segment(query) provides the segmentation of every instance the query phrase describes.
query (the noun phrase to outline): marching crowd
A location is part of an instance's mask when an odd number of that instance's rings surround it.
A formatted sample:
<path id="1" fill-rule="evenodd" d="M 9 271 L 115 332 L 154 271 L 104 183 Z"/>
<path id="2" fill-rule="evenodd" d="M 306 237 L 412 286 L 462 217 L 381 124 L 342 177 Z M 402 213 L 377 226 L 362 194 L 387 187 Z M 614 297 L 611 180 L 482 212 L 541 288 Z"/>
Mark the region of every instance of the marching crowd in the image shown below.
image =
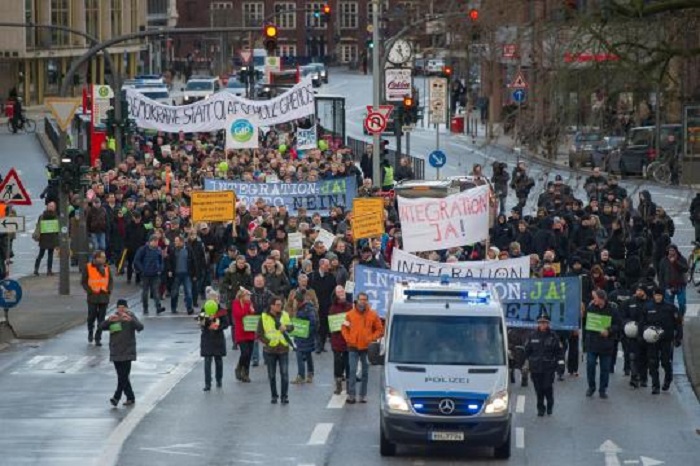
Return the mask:
<path id="1" fill-rule="evenodd" d="M 134 148 L 123 162 L 115 163 L 113 153 L 105 146 L 92 176 L 88 205 L 81 205 L 77 195 L 71 201 L 71 214 L 84 213 L 95 254 L 82 276 L 90 310 L 89 341 L 101 344 L 101 330 L 109 330 L 112 339 L 130 339 L 143 325 L 121 300 L 117 316 L 104 320 L 115 274 L 142 287 L 143 314 L 167 312 L 179 312 L 179 293 L 183 290 L 185 311 L 195 317 L 201 327 L 201 354 L 205 359 L 205 390 L 211 390 L 213 361 L 215 383 L 221 387 L 228 345 L 223 332 L 231 326 L 232 346 L 240 352 L 234 373 L 241 383 L 251 382 L 250 367 L 259 365 L 262 357 L 268 369 L 272 402 L 288 403 L 288 358 L 294 350 L 298 369 L 292 384 L 314 383 L 314 357 L 330 348 L 334 357 L 334 392 L 339 394 L 346 383 L 349 404 L 367 401 L 367 348 L 383 334 L 383 323 L 363 292 L 350 293 L 354 264 L 387 269 L 394 248 L 401 248 L 402 238 L 399 215 L 392 196 L 375 189 L 356 166 L 348 148 L 323 148 L 295 152 L 293 138 L 271 130 L 264 138 L 264 149 L 225 152 L 217 139 L 202 135 L 190 140 L 160 136 L 135 141 Z M 647 190 L 630 197 L 613 176 L 606 177 L 596 169 L 585 182 L 586 197 L 580 200 L 559 175 L 533 199 L 534 182 L 523 162 L 511 170 L 496 161 L 490 177 L 477 164 L 471 175 L 490 179 L 500 211 L 491 228 L 489 241 L 447 250 L 419 253 L 423 258 L 445 262 L 506 259 L 529 256 L 533 277 L 580 276 L 582 282 L 581 331 L 551 331 L 547 314 L 540 315 L 538 330 L 510 329 L 511 367 L 523 369 L 523 385 L 531 378 L 537 392 L 539 414 L 552 413 L 554 376 L 578 376 L 579 348 L 586 352 L 587 394 L 607 398 L 609 373 L 614 372 L 618 347 L 624 349 L 624 372 L 633 387 L 645 387 L 651 379 L 652 394 L 670 388 L 672 347 L 681 343 L 688 263 L 673 243 L 674 224 L 662 206 L 656 204 Z M 256 182 L 297 182 L 349 177 L 357 178 L 358 196 L 385 196 L 385 234 L 367 241 L 352 238 L 351 206 L 335 206 L 326 215 L 286 205 L 267 205 L 264 201 L 238 202 L 233 223 L 194 223 L 190 220 L 192 191 L 201 189 L 205 177 Z M 44 194 L 47 204 L 34 236 L 41 246 L 34 273 L 39 274 L 43 255 L 48 254 L 47 272 L 52 273 L 52 251 L 57 245 L 58 233 L 45 222 L 56 219 L 57 192 L 50 186 Z M 134 398 L 123 363 L 117 370 L 120 385 L 111 402 L 118 402 L 124 389 L 130 402 Z M 303 256 L 291 257 L 287 239 L 291 233 L 302 233 Z M 607 316 L 609 324 L 602 331 L 586 330 L 588 314 Z M 135 359 L 135 346 L 121 341 L 114 362 Z M 404 161 L 396 174 L 384 163 L 383 179 L 413 177 Z M 337 236 L 330 248 L 318 236 L 323 229 Z M 512 190 L 518 202 L 506 213 L 507 191 Z M 112 331 L 122 315 L 129 324 Z M 665 371 L 661 382 L 659 364 Z"/>

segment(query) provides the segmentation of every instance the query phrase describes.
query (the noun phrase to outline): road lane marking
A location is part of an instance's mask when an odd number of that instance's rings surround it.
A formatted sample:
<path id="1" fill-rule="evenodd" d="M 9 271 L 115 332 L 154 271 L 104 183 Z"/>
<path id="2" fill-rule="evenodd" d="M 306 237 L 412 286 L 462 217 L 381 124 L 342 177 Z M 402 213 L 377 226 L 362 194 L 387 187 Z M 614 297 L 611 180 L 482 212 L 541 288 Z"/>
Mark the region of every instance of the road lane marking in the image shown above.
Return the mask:
<path id="1" fill-rule="evenodd" d="M 524 428 L 520 427 L 516 427 L 515 431 L 516 437 L 515 441 L 516 445 L 516 449 L 517 448 L 523 449 L 525 445 L 525 433 Z"/>
<path id="2" fill-rule="evenodd" d="M 333 427 L 333 423 L 317 423 L 306 445 L 324 445 L 327 441 Z"/>
<path id="3" fill-rule="evenodd" d="M 327 409 L 339 409 L 344 407 L 347 398 L 347 394 L 343 394 L 337 395 L 333 394 L 327 406 Z"/>
<path id="4" fill-rule="evenodd" d="M 98 356 L 85 356 L 80 358 L 80 359 L 70 366 L 63 372 L 66 374 L 76 374 L 94 360 L 98 360 L 101 358 Z"/>
<path id="5" fill-rule="evenodd" d="M 525 409 L 525 395 L 519 395 L 517 396 L 516 405 L 516 413 L 524 413 Z"/>
<path id="6" fill-rule="evenodd" d="M 139 424 L 170 392 L 174 387 L 192 371 L 201 358 L 199 354 L 199 347 L 195 350 L 191 350 L 185 359 L 179 364 L 175 370 L 166 376 L 150 389 L 142 399 L 138 400 L 134 407 L 130 409 L 129 413 L 111 433 L 103 444 L 102 450 L 93 463 L 97 466 L 112 466 L 116 465 L 123 445 Z"/>

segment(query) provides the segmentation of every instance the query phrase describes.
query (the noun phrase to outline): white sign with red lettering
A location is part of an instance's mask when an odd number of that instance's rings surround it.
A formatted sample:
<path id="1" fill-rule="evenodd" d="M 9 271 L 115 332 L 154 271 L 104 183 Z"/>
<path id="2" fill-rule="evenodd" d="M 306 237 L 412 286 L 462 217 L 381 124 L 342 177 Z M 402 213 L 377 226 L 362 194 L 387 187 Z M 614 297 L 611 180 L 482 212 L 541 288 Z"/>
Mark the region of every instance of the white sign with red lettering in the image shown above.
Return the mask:
<path id="1" fill-rule="evenodd" d="M 399 196 L 398 203 L 404 247 L 404 251 L 411 252 L 438 250 L 473 244 L 489 238 L 489 185 L 484 185 L 442 198 L 420 198 L 412 199 Z"/>
<path id="2" fill-rule="evenodd" d="M 385 93 L 386 101 L 393 102 L 402 102 L 405 96 L 412 96 L 412 70 L 409 68 L 389 68 L 385 70 Z"/>

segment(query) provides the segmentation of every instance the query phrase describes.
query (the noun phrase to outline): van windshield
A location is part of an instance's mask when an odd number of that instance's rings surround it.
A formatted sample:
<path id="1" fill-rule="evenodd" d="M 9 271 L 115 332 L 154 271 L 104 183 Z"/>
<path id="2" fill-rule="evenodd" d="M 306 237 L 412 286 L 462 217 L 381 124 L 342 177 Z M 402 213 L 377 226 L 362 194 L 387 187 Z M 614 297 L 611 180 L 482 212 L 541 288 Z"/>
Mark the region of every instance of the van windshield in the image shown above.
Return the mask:
<path id="1" fill-rule="evenodd" d="M 652 138 L 653 134 L 651 130 L 645 130 L 634 130 L 630 133 L 629 140 L 629 145 L 634 146 L 652 146 Z"/>
<path id="2" fill-rule="evenodd" d="M 392 319 L 388 359 L 390 363 L 411 364 L 491 366 L 505 364 L 504 341 L 500 317 L 462 316 L 434 316 L 396 315 Z"/>

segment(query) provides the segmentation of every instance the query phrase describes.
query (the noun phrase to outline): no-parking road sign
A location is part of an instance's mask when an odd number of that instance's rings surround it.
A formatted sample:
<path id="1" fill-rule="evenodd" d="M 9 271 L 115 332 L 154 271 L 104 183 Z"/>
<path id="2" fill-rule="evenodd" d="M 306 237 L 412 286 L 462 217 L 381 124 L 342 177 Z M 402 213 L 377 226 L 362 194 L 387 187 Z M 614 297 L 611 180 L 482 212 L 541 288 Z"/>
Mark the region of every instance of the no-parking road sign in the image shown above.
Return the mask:
<path id="1" fill-rule="evenodd" d="M 393 105 L 380 105 L 378 110 L 371 106 L 367 106 L 368 112 L 366 118 L 365 116 L 364 125 L 365 129 L 371 134 L 380 134 L 385 131 L 389 117 L 393 109 Z"/>

